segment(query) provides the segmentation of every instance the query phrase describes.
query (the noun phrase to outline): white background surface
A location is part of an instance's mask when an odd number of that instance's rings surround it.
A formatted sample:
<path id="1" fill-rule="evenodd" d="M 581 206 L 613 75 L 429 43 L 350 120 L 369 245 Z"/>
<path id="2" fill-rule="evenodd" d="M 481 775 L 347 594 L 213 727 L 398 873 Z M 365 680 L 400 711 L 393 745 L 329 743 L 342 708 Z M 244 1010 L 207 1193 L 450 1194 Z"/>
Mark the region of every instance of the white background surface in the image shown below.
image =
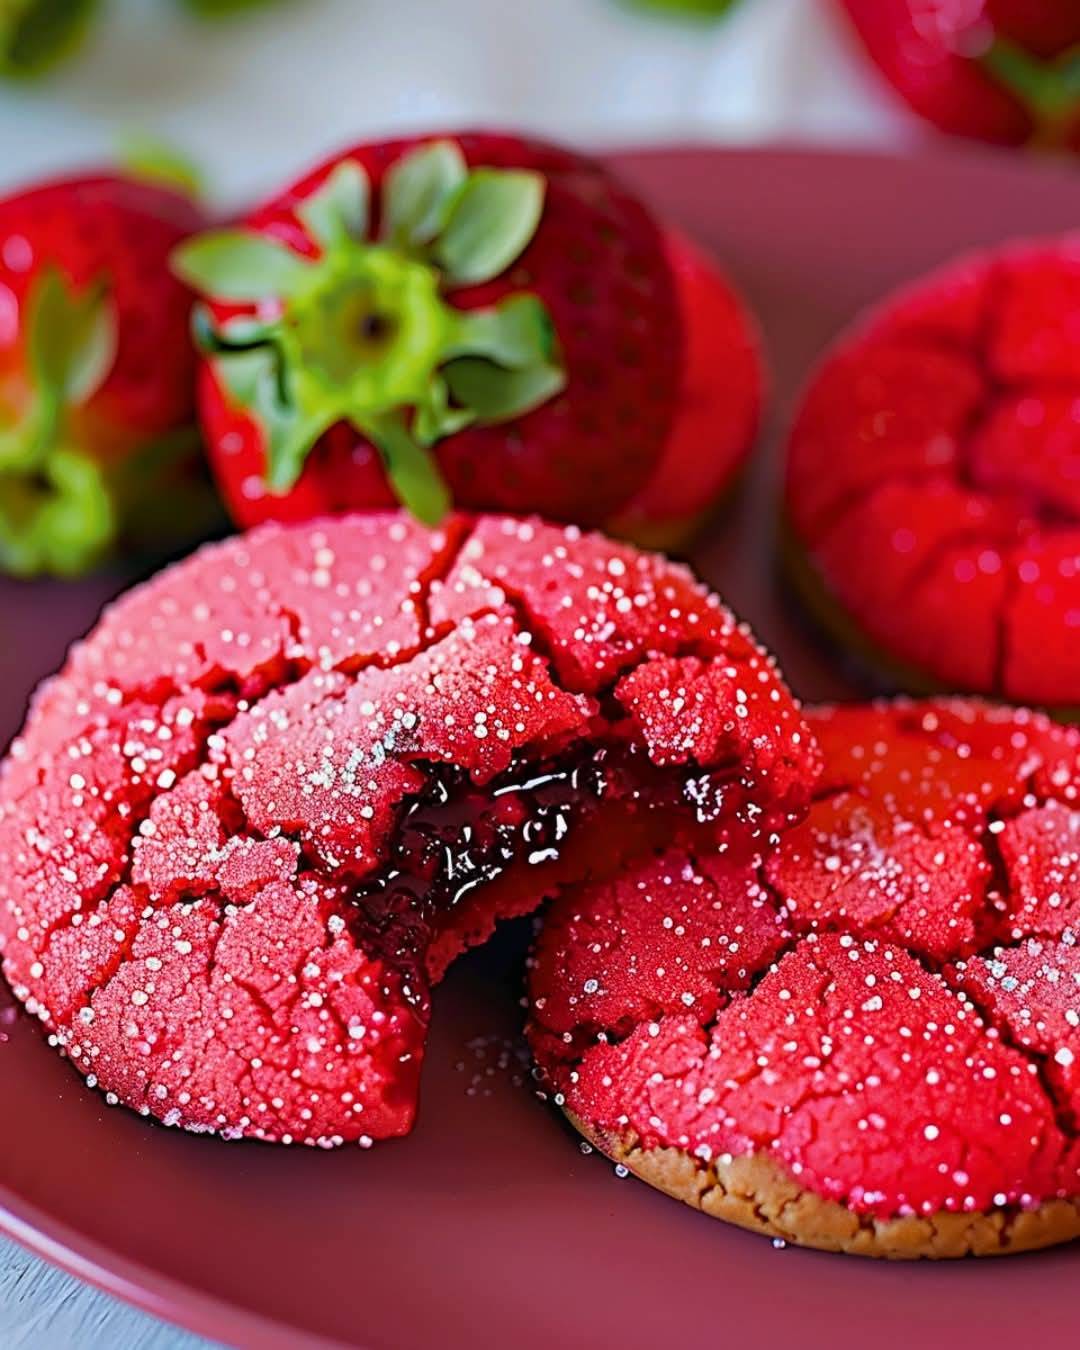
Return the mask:
<path id="1" fill-rule="evenodd" d="M 27 89 L 0 89 L 0 189 L 51 170 L 107 159 L 122 133 L 149 132 L 181 148 L 204 167 L 213 196 L 231 206 L 286 179 L 314 158 L 350 141 L 398 129 L 490 123 L 514 124 L 594 145 L 696 137 L 733 141 L 806 140 L 895 146 L 921 134 L 860 62 L 826 0 L 749 0 L 715 28 L 631 14 L 616 0 L 292 0 L 276 9 L 225 23 L 195 23 L 170 0 L 111 0 L 108 17 L 82 57 L 50 82 Z M 187 1350 L 203 1344 L 80 1284 L 0 1239 L 0 1345 L 6 1350 Z"/>
<path id="2" fill-rule="evenodd" d="M 194 155 L 227 201 L 271 186 L 321 154 L 353 139 L 403 127 L 507 122 L 593 143 L 711 136 L 740 141 L 796 137 L 882 143 L 911 125 L 856 56 L 829 0 L 748 0 L 716 26 L 631 14 L 619 0 L 295 0 L 229 23 L 200 24 L 183 15 L 174 0 L 111 0 L 108 18 L 81 59 L 48 84 L 0 93 L 0 173 L 6 181 L 108 154 L 123 128 L 153 131 Z"/>

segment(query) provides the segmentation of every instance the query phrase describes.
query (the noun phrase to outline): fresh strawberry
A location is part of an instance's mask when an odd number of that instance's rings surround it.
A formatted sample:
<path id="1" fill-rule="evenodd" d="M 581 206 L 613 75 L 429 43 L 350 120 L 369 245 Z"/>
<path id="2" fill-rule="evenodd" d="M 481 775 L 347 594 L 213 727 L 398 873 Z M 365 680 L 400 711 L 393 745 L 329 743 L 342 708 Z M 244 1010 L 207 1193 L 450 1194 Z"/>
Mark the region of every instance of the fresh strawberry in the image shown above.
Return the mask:
<path id="1" fill-rule="evenodd" d="M 1043 143 L 1080 149 L 1080 5 L 1074 0 L 841 0 L 869 54 L 895 88 L 916 112 L 944 131 L 1003 144 Z"/>
<path id="2" fill-rule="evenodd" d="M 425 522 L 441 519 L 451 498 L 464 508 L 535 512 L 585 524 L 606 521 L 644 486 L 659 461 L 677 410 L 683 347 L 678 297 L 662 233 L 644 208 L 599 165 L 570 151 L 517 137 L 486 133 L 360 145 L 323 165 L 250 216 L 243 228 L 211 232 L 177 250 L 176 272 L 211 301 L 198 320 L 207 358 L 201 376 L 201 415 L 212 463 L 230 511 L 240 525 L 402 503 Z"/>
<path id="3" fill-rule="evenodd" d="M 679 232 L 668 228 L 665 242 L 678 293 L 684 334 L 684 357 L 678 410 L 660 461 L 644 487 L 606 528 L 650 548 L 671 549 L 683 545 L 712 507 L 730 490 L 750 452 L 760 424 L 765 379 L 758 335 L 749 311 L 715 263 Z"/>
<path id="4" fill-rule="evenodd" d="M 0 200 L 0 568 L 19 574 L 81 572 L 124 543 L 137 540 L 159 545 L 167 533 L 175 539 L 192 520 L 184 493 L 198 490 L 189 470 L 198 448 L 193 405 L 194 355 L 188 333 L 190 294 L 167 270 L 169 251 L 202 222 L 198 208 L 177 193 L 121 176 L 103 175 L 52 181 Z"/>

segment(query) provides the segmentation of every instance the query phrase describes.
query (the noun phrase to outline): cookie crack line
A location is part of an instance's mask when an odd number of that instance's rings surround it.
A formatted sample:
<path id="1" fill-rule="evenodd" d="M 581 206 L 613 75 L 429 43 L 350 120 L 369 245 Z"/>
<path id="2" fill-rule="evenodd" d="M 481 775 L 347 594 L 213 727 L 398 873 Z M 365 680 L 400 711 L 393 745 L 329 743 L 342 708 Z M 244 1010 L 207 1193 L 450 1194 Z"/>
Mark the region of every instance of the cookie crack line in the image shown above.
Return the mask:
<path id="1" fill-rule="evenodd" d="M 987 1025 L 995 1032 L 1000 1042 L 1011 1050 L 1034 1070 L 1042 1092 L 1051 1108 L 1055 1121 L 1064 1139 L 1071 1140 L 1077 1136 L 1077 1120 L 1074 1112 L 1063 1099 L 1049 1071 L 1050 1055 L 1024 1043 L 1010 1028 L 1006 1018 L 999 1014 L 990 998 L 980 994 L 977 988 L 967 986 L 959 979 L 949 977 L 954 973 L 947 970 L 940 973 L 940 978 L 955 993 L 974 1007 Z"/>
<path id="2" fill-rule="evenodd" d="M 96 911 L 106 906 L 121 890 L 131 885 L 133 846 L 154 806 L 186 778 L 211 766 L 210 743 L 271 698 L 300 682 L 317 667 L 312 657 L 297 654 L 302 644 L 303 621 L 296 611 L 278 604 L 273 613 L 287 622 L 291 640 L 266 662 L 267 669 L 279 660 L 285 664 L 286 675 L 265 685 L 254 702 L 239 697 L 229 718 L 200 722 L 200 757 L 182 774 L 178 774 L 170 788 L 160 789 L 145 800 L 138 813 L 132 812 L 130 828 L 123 846 L 123 861 L 119 872 L 90 903 Z M 474 531 L 470 521 L 457 521 L 446 545 L 419 578 L 421 589 L 417 597 L 420 640 L 413 646 L 396 653 L 376 653 L 367 658 L 345 657 L 327 670 L 354 681 L 367 668 L 391 669 L 409 664 L 461 626 L 456 623 L 432 626 L 426 618 L 431 587 L 448 574 Z M 224 694 L 235 688 L 239 675 L 237 671 L 223 671 L 186 685 L 161 677 L 152 685 L 123 690 L 123 707 L 144 703 L 163 708 L 172 700 L 182 700 L 196 694 Z M 45 951 L 54 935 L 81 921 L 88 911 L 81 907 L 61 914 L 41 931 L 41 948 Z M 254 829 L 238 796 L 229 789 L 230 799 L 242 816 L 244 837 L 265 842 L 271 837 Z M 40 764 L 37 778 L 11 800 L 15 807 L 47 777 L 47 767 Z M 92 720 L 70 735 L 71 742 L 98 728 Z M 317 862 L 309 859 L 311 869 L 328 879 Z M 274 837 L 289 837 L 283 831 Z M 347 690 L 336 697 L 346 698 Z M 126 786 L 133 787 L 130 777 Z"/>
<path id="3" fill-rule="evenodd" d="M 667 1144 L 649 1145 L 642 1141 L 628 1120 L 623 1132 L 609 1137 L 581 1121 L 556 1083 L 545 1082 L 554 1099 L 584 1136 L 620 1163 L 637 1154 L 638 1162 L 630 1168 L 648 1179 L 654 1158 L 667 1152 L 686 1160 L 705 1179 L 695 1193 L 702 1197 L 712 1188 L 726 1189 L 718 1174 L 724 1167 L 768 1159 L 788 1184 L 823 1204 L 852 1215 L 859 1227 L 878 1234 L 889 1223 L 913 1220 L 933 1224 L 945 1215 L 978 1223 L 986 1214 L 957 1206 L 933 1213 L 881 1215 L 850 1208 L 850 1197 L 824 1197 L 802 1185 L 796 1172 L 774 1155 L 775 1136 L 764 1124 L 752 1130 L 743 1122 L 738 1129 L 748 1142 L 739 1152 L 711 1150 L 690 1155 Z M 997 1021 L 968 997 L 965 990 L 949 981 L 914 952 L 906 951 L 931 979 L 938 979 L 962 1004 L 966 1002 L 979 1013 L 984 1025 L 972 1024 L 966 1030 L 965 1053 L 970 1054 L 987 1032 L 1016 1054 L 1018 1059 L 1036 1069 L 1041 1087 L 1061 1136 L 1067 1142 L 1075 1137 L 1075 1128 L 1069 1116 L 1060 1114 L 1055 1096 L 1028 1048 L 998 1030 Z M 723 1010 L 751 998 L 760 978 L 772 973 L 782 957 L 801 947 L 808 951 L 821 979 L 819 998 L 836 974 L 815 958 L 815 934 L 795 939 L 758 977 L 751 989 L 737 991 L 709 1020 L 697 1022 L 702 1038 L 702 1056 L 708 1058 L 708 1047 Z M 783 1116 L 792 1117 L 808 1105 L 844 1102 L 849 1098 L 846 1087 L 825 1088 L 808 1081 L 797 1093 L 784 1097 Z M 770 1069 L 763 1062 L 749 1064 L 744 1074 L 727 1074 L 725 1087 L 731 1091 L 766 1079 Z M 654 1065 L 648 1082 L 680 1084 L 685 1078 L 685 1068 Z M 895 1146 L 885 1139 L 875 1148 L 872 1143 L 860 1142 L 861 1153 L 891 1157 Z M 973 1141 L 960 1140 L 959 1166 L 965 1170 L 977 1152 Z M 1003 1216 L 1030 1213 L 1030 1207 L 1018 1203 L 995 1206 L 995 1212 Z M 811 1145 L 818 1133 L 817 1117 L 810 1117 L 802 1146 Z M 685 1017 L 666 1009 L 657 1020 L 668 1017 L 687 1022 L 695 1020 L 688 1009 Z M 761 1231 L 775 1231 L 777 1217 L 771 1216 Z M 796 1230 L 786 1235 L 805 1244 L 807 1237 Z M 1041 1135 L 1031 1143 L 1036 1152 L 1047 1143 Z M 1071 1202 L 1076 1216 L 1080 1220 L 1080 1201 Z M 635 1022 L 634 1032 L 648 1023 L 644 1017 Z M 594 1046 L 587 1047 L 577 1062 L 582 1063 Z M 678 1196 L 690 1203 L 696 1203 L 687 1195 Z M 602 1036 L 600 1044 L 612 1043 Z"/>
<path id="4" fill-rule="evenodd" d="M 376 651 L 362 655 L 350 654 L 325 668 L 304 651 L 304 620 L 297 610 L 277 601 L 269 608 L 270 616 L 285 621 L 288 638 L 253 674 L 264 675 L 280 662 L 287 671 L 283 678 L 262 683 L 256 703 L 295 684 L 316 668 L 350 677 L 368 668 L 389 669 L 408 664 L 453 631 L 457 623 L 432 624 L 428 609 L 432 588 L 450 573 L 476 528 L 469 517 L 455 517 L 447 526 L 447 541 L 418 574 L 415 594 L 404 594 L 401 601 L 413 603 L 419 637 L 415 644 L 395 651 Z M 198 694 L 239 694 L 240 672 L 211 666 L 204 641 L 196 641 L 191 645 L 206 669 L 203 675 L 185 684 L 163 673 L 148 683 L 120 686 L 121 707 L 144 703 L 150 707 L 163 708 L 168 702 Z M 14 806 L 35 786 L 41 786 L 47 774 L 47 766 L 39 762 L 36 778 L 8 801 Z M 69 734 L 70 741 L 87 734 L 99 724 L 94 718 L 78 725 Z M 153 577 L 119 599 L 145 590 L 157 580 Z M 46 678 L 38 693 L 48 690 L 63 674 Z M 220 552 L 223 545 L 211 545 L 204 553 Z M 104 614 L 108 614 L 120 600 L 107 605 Z M 235 718 L 220 725 L 225 731 Z M 236 716 L 250 709 L 238 708 Z M 74 644 L 73 651 L 81 645 L 82 639 Z"/>
<path id="5" fill-rule="evenodd" d="M 1047 1055 L 1040 1053 L 1013 1035 L 1003 1018 L 996 1014 L 989 999 L 982 998 L 956 977 L 956 959 L 936 962 L 925 953 L 906 945 L 894 943 L 922 968 L 926 974 L 939 980 L 962 1004 L 966 1003 L 975 1009 L 987 1028 L 995 1034 L 1000 1043 L 1012 1051 L 1035 1072 L 1041 1089 L 1064 1139 L 1069 1140 L 1076 1136 L 1076 1123 L 1071 1113 L 1062 1101 L 1047 1073 Z M 991 956 L 999 944 L 995 944 L 965 959 L 986 959 Z M 1032 932 L 1032 937 L 1042 941 L 1039 934 Z"/>
<path id="6" fill-rule="evenodd" d="M 1067 377 L 1009 377 L 994 367 L 990 350 L 1006 275 L 1000 263 L 992 263 L 987 271 L 984 295 L 974 337 L 968 341 L 934 330 L 910 330 L 892 338 L 879 336 L 872 327 L 863 339 L 867 350 L 893 342 L 967 358 L 978 368 L 983 394 L 965 418 L 962 426 L 952 433 L 957 453 L 947 468 L 929 464 L 897 473 L 884 470 L 869 483 L 845 497 L 823 518 L 827 524 L 817 532 L 824 534 L 837 526 L 847 511 L 849 500 L 861 507 L 881 486 L 905 481 L 915 483 L 944 474 L 959 488 L 1008 503 L 1017 499 L 1014 487 L 979 484 L 971 470 L 972 442 L 1005 400 L 1063 393 L 1080 398 L 1080 379 Z M 1080 513 L 1064 513 L 1053 503 L 1040 496 L 1026 503 L 1037 523 L 1051 533 L 1074 528 L 1080 523 Z"/>
<path id="7" fill-rule="evenodd" d="M 991 697 L 1010 698 L 1006 673 L 1013 653 L 1010 626 L 1011 607 L 1020 587 L 1019 569 L 1024 557 L 1025 538 L 1017 532 L 1008 537 L 989 526 L 957 528 L 936 538 L 906 579 L 905 591 L 915 595 L 931 580 L 951 551 L 967 544 L 989 548 L 1000 553 L 1005 582 L 1003 594 L 993 607 L 995 641 L 990 683 L 985 693 Z M 941 477 L 940 468 L 927 467 L 921 470 L 888 474 L 845 495 L 828 513 L 826 526 L 818 532 L 819 540 L 833 534 L 845 520 L 857 518 L 868 502 L 881 489 L 903 483 L 920 486 Z M 1075 531 L 1080 524 L 1080 516 L 1064 519 L 1056 509 L 1046 508 L 1032 514 L 1042 534 L 1052 536 Z M 809 556 L 831 592 L 832 587 L 818 559 L 818 544 L 802 538 Z M 980 494 L 1007 503 L 1012 499 L 1009 491 L 1004 488 L 996 490 L 976 489 Z M 969 486 L 958 480 L 958 486 Z M 878 648 L 881 644 L 869 639 Z"/>
<path id="8" fill-rule="evenodd" d="M 830 933 L 860 941 L 879 941 L 896 948 L 917 962 L 928 974 L 941 979 L 953 992 L 966 997 L 968 991 L 948 978 L 957 958 L 953 956 L 935 957 L 924 948 L 884 930 L 911 901 L 900 896 L 891 907 L 876 912 L 872 920 L 857 926 L 813 920 L 806 924 L 796 920 L 784 896 L 768 875 L 764 858 L 755 861 L 752 869 L 760 894 L 767 898 L 773 915 L 782 923 L 783 937 L 769 963 L 750 973 L 745 985 L 724 994 L 713 1015 L 701 1019 L 691 1007 L 670 1008 L 654 1000 L 640 1015 L 626 1016 L 614 1024 L 585 1020 L 575 1024 L 573 1038 L 602 1037 L 605 1044 L 619 1045 L 648 1023 L 669 1015 L 697 1022 L 706 1037 L 712 1033 L 722 1012 L 733 1001 L 749 997 L 782 959 L 806 943 Z M 988 897 L 1000 884 L 1002 897 L 1008 893 L 1005 866 L 992 825 L 1018 819 L 1044 805 L 1060 800 L 1051 794 L 1035 792 L 1035 775 L 1030 775 L 1024 796 L 1031 799 L 1012 808 L 1000 800 L 987 807 L 985 828 L 964 830 L 970 840 L 979 843 L 990 871 Z M 1007 933 L 991 928 L 986 941 L 973 947 L 967 959 L 990 959 L 1006 941 Z M 928 822 L 917 817 L 908 822 L 927 842 L 934 842 L 937 837 Z M 853 790 L 848 785 L 813 794 L 813 806 Z M 691 845 L 683 851 L 694 872 L 701 873 L 703 855 Z M 1057 940 L 1052 931 L 1032 926 L 1024 936 L 1050 942 Z M 559 1034 L 545 1023 L 542 1011 L 534 1011 L 532 1016 L 552 1034 Z M 1030 1047 L 1011 1045 L 1024 1059 L 1032 1059 Z M 998 915 L 996 922 L 1003 925 L 1010 918 L 1007 912 Z"/>

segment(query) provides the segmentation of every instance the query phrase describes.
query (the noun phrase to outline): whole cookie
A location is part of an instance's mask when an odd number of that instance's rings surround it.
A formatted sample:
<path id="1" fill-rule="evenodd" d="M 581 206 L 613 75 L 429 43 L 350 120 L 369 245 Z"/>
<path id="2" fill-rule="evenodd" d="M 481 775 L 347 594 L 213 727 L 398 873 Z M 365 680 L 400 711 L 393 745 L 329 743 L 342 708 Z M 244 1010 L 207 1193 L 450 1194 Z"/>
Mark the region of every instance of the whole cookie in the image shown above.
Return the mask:
<path id="1" fill-rule="evenodd" d="M 812 739 L 772 667 L 719 602 L 680 568 L 594 535 L 501 518 L 457 519 L 436 533 L 391 513 L 267 529 L 207 549 L 120 600 L 37 695 L 24 730 L 0 771 L 0 943 L 7 980 L 78 1069 L 119 1102 L 191 1130 L 322 1145 L 401 1134 L 412 1124 L 429 1014 L 429 987 L 457 954 L 568 881 L 609 873 L 670 834 L 684 842 L 767 829 L 805 805 L 817 764 Z"/>
<path id="2" fill-rule="evenodd" d="M 827 762 L 809 816 L 764 857 L 754 849 L 670 850 L 611 881 L 564 892 L 546 918 L 530 973 L 530 1044 L 556 1100 L 586 1137 L 652 1184 L 717 1217 L 803 1245 L 888 1258 L 993 1254 L 1043 1246 L 1080 1235 L 1080 948 L 1080 736 L 1035 714 L 961 701 L 902 702 L 817 710 L 808 715 Z"/>
<path id="3" fill-rule="evenodd" d="M 946 268 L 886 302 L 840 341 L 810 384 L 791 434 L 787 468 L 786 507 L 793 574 L 812 611 L 837 638 L 896 687 L 919 693 L 958 689 L 1074 714 L 1080 709 L 1080 277 L 1079 236 L 984 254 Z"/>

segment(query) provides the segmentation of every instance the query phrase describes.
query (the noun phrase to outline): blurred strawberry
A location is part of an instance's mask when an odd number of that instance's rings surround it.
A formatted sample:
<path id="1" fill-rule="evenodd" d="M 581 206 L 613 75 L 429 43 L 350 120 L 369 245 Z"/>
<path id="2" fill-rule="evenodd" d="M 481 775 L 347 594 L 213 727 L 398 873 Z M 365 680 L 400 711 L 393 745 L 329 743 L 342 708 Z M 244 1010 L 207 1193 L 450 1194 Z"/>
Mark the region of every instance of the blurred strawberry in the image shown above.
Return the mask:
<path id="1" fill-rule="evenodd" d="M 1003 144 L 1039 143 L 1080 149 L 1080 4 L 1075 0 L 840 0 L 869 54 L 893 86 L 916 112 L 944 131 Z"/>
<path id="2" fill-rule="evenodd" d="M 508 135 L 483 133 L 361 145 L 315 170 L 248 218 L 244 228 L 211 232 L 182 246 L 175 256 L 176 272 L 211 301 L 198 320 L 207 357 L 201 380 L 201 414 L 211 460 L 232 515 L 242 525 L 401 502 L 423 521 L 439 520 L 452 497 L 461 507 L 539 513 L 586 524 L 603 522 L 643 488 L 663 453 L 679 399 L 683 338 L 676 287 L 661 231 L 642 206 L 600 165 L 567 150 Z"/>
<path id="3" fill-rule="evenodd" d="M 194 355 L 187 330 L 191 296 L 167 269 L 169 251 L 203 222 L 198 208 L 177 192 L 112 174 L 56 180 L 0 200 L 0 568 L 23 575 L 45 572 L 77 575 L 126 543 L 159 547 L 198 527 L 193 511 L 206 509 L 191 467 L 198 459 L 193 403 Z"/>

